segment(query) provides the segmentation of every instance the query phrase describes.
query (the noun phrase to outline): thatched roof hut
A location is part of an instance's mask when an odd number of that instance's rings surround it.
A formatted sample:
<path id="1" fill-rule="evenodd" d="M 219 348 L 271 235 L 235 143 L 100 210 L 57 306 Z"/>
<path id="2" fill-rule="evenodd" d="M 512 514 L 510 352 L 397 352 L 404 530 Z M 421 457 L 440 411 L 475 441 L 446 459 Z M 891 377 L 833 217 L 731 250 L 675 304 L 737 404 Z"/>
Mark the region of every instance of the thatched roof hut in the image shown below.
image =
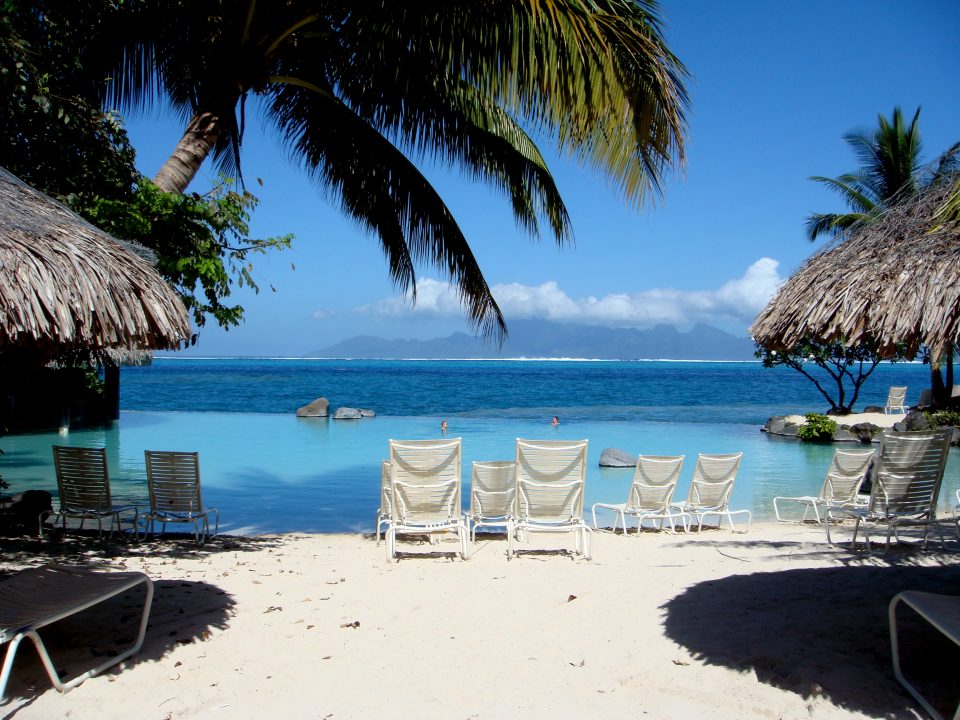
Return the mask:
<path id="1" fill-rule="evenodd" d="M 171 349 L 190 337 L 190 323 L 182 301 L 150 264 L 150 251 L 132 243 L 122 243 L 99 230 L 62 205 L 29 186 L 0 167 L 0 351 L 14 348 L 49 354 L 66 349 L 115 350 Z"/>
<path id="2" fill-rule="evenodd" d="M 932 231 L 935 211 L 942 206 L 952 190 L 951 183 L 942 183 L 914 198 L 902 202 L 890 209 L 875 223 L 855 228 L 844 238 L 811 257 L 780 289 L 749 329 L 755 340 L 769 349 L 790 348 L 805 337 L 825 341 L 842 340 L 850 344 L 876 342 L 882 356 L 892 357 L 899 342 L 906 345 L 910 358 L 924 345 L 928 347 L 935 362 L 960 339 L 960 226 L 954 222 Z"/>

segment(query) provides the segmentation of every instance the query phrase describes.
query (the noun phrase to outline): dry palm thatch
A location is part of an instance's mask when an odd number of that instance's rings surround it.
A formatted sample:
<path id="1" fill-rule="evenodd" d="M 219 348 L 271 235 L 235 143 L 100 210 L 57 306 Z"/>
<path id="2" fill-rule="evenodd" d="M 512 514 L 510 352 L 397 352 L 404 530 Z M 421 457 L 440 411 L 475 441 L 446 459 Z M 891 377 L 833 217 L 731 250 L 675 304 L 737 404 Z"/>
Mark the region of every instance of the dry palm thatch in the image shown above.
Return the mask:
<path id="1" fill-rule="evenodd" d="M 750 333 L 757 342 L 769 349 L 791 348 L 806 337 L 824 341 L 842 341 L 848 344 L 875 343 L 882 357 L 894 356 L 898 344 L 905 344 L 909 358 L 915 356 L 921 346 L 927 346 L 935 363 L 960 339 L 960 223 L 934 223 L 934 216 L 953 192 L 949 182 L 943 182 L 894 206 L 877 221 L 852 229 L 846 238 L 811 257 L 781 288 L 751 326 Z"/>
<path id="2" fill-rule="evenodd" d="M 143 256 L 151 251 L 133 244 L 121 243 L 83 220 L 66 207 L 30 187 L 0 167 L 0 350 L 16 348 L 51 353 L 65 349 L 154 349 L 175 348 L 190 337 L 190 325 L 183 303 Z"/>

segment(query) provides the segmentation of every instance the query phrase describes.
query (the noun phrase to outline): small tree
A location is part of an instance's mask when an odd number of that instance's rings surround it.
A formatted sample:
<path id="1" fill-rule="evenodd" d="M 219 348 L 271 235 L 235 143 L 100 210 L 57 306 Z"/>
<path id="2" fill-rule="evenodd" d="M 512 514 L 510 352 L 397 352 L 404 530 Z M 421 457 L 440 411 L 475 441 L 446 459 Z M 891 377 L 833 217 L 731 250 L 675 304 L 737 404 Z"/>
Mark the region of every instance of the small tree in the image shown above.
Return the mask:
<path id="1" fill-rule="evenodd" d="M 882 359 L 871 345 L 848 346 L 841 342 L 826 342 L 813 339 L 805 339 L 789 350 L 772 350 L 759 345 L 755 354 L 767 368 L 784 366 L 792 368 L 810 380 L 830 405 L 829 413 L 833 415 L 849 415 L 859 396 L 861 387 Z M 891 361 L 904 360 L 904 349 L 898 349 L 897 355 Z M 829 387 L 831 382 L 835 385 L 835 398 L 824 386 Z"/>

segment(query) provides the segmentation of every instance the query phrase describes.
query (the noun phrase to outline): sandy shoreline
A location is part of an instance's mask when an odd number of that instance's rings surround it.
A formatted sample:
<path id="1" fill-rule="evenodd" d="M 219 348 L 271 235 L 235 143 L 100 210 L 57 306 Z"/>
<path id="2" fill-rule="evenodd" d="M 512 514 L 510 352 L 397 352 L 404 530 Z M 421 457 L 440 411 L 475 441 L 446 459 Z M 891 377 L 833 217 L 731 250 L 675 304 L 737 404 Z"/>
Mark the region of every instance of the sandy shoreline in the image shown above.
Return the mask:
<path id="1" fill-rule="evenodd" d="M 707 530 L 699 536 L 646 533 L 639 537 L 596 533 L 593 562 L 554 553 L 529 553 L 507 562 L 502 538 L 479 542 L 469 562 L 438 556 L 410 557 L 391 565 L 368 535 L 293 535 L 219 539 L 206 550 L 175 542 L 121 546 L 98 553 L 91 541 L 50 546 L 5 541 L 5 567 L 47 559 L 37 550 L 52 547 L 50 559 L 86 562 L 103 568 L 142 570 L 156 580 L 157 598 L 143 651 L 123 669 L 113 669 L 62 697 L 51 688 L 32 648 L 22 645 L 10 682 L 4 718 L 140 718 L 489 718 L 673 717 L 772 718 L 911 717 L 916 706 L 895 681 L 890 668 L 885 610 L 890 597 L 906 587 L 955 593 L 960 586 L 960 555 L 955 538 L 947 551 L 866 553 L 828 546 L 819 527 L 759 522 L 746 534 Z M 78 634 L 102 647 L 118 640 L 117 617 L 131 628 L 139 597 L 131 597 L 48 635 L 59 665 L 71 672 L 91 657 Z M 421 554 L 437 547 L 413 544 L 401 547 Z M 82 646 L 64 655 L 66 641 Z"/>

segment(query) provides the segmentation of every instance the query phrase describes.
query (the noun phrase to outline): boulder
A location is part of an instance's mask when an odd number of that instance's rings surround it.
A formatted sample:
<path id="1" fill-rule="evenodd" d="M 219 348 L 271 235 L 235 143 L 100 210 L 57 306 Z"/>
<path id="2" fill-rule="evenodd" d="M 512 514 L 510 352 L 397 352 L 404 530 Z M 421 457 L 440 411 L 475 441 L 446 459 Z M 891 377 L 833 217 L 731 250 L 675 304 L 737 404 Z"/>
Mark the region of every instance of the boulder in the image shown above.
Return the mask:
<path id="1" fill-rule="evenodd" d="M 362 418 L 371 418 L 376 416 L 375 410 L 367 409 L 360 409 L 359 411 Z"/>
<path id="2" fill-rule="evenodd" d="M 28 490 L 17 494 L 0 499 L 0 526 L 7 528 L 27 529 L 31 534 L 38 531 L 38 518 L 42 512 L 52 512 L 52 497 L 50 492 L 39 490 Z"/>
<path id="3" fill-rule="evenodd" d="M 342 407 L 337 409 L 332 417 L 336 420 L 345 419 L 361 419 L 362 415 L 360 410 L 354 408 Z"/>
<path id="4" fill-rule="evenodd" d="M 842 426 L 838 426 L 833 433 L 832 440 L 835 442 L 859 442 L 859 438 L 855 436 L 850 432 L 848 427 Z"/>
<path id="5" fill-rule="evenodd" d="M 614 448 L 607 448 L 602 451 L 599 463 L 600 467 L 613 467 L 618 468 L 635 467 L 637 462 L 637 458 L 621 450 Z"/>
<path id="6" fill-rule="evenodd" d="M 300 408 L 296 411 L 296 417 L 327 417 L 329 413 L 329 402 L 324 396 L 316 399 L 307 405 Z"/>
<path id="7" fill-rule="evenodd" d="M 799 425 L 787 421 L 787 416 L 772 416 L 765 424 L 761 430 L 772 434 L 790 437 L 796 437 Z"/>
<path id="8" fill-rule="evenodd" d="M 899 431 L 920 431 L 930 429 L 930 425 L 926 413 L 917 411 L 911 411 L 900 421 L 894 424 L 894 428 Z"/>
<path id="9" fill-rule="evenodd" d="M 873 442 L 881 432 L 882 428 L 872 423 L 864 422 L 862 423 L 857 423 L 847 428 L 850 434 L 852 435 L 862 443 L 867 444 Z"/>
<path id="10" fill-rule="evenodd" d="M 885 410 L 883 406 L 873 405 L 869 405 L 864 408 L 862 412 L 865 414 L 870 413 L 884 414 Z"/>

